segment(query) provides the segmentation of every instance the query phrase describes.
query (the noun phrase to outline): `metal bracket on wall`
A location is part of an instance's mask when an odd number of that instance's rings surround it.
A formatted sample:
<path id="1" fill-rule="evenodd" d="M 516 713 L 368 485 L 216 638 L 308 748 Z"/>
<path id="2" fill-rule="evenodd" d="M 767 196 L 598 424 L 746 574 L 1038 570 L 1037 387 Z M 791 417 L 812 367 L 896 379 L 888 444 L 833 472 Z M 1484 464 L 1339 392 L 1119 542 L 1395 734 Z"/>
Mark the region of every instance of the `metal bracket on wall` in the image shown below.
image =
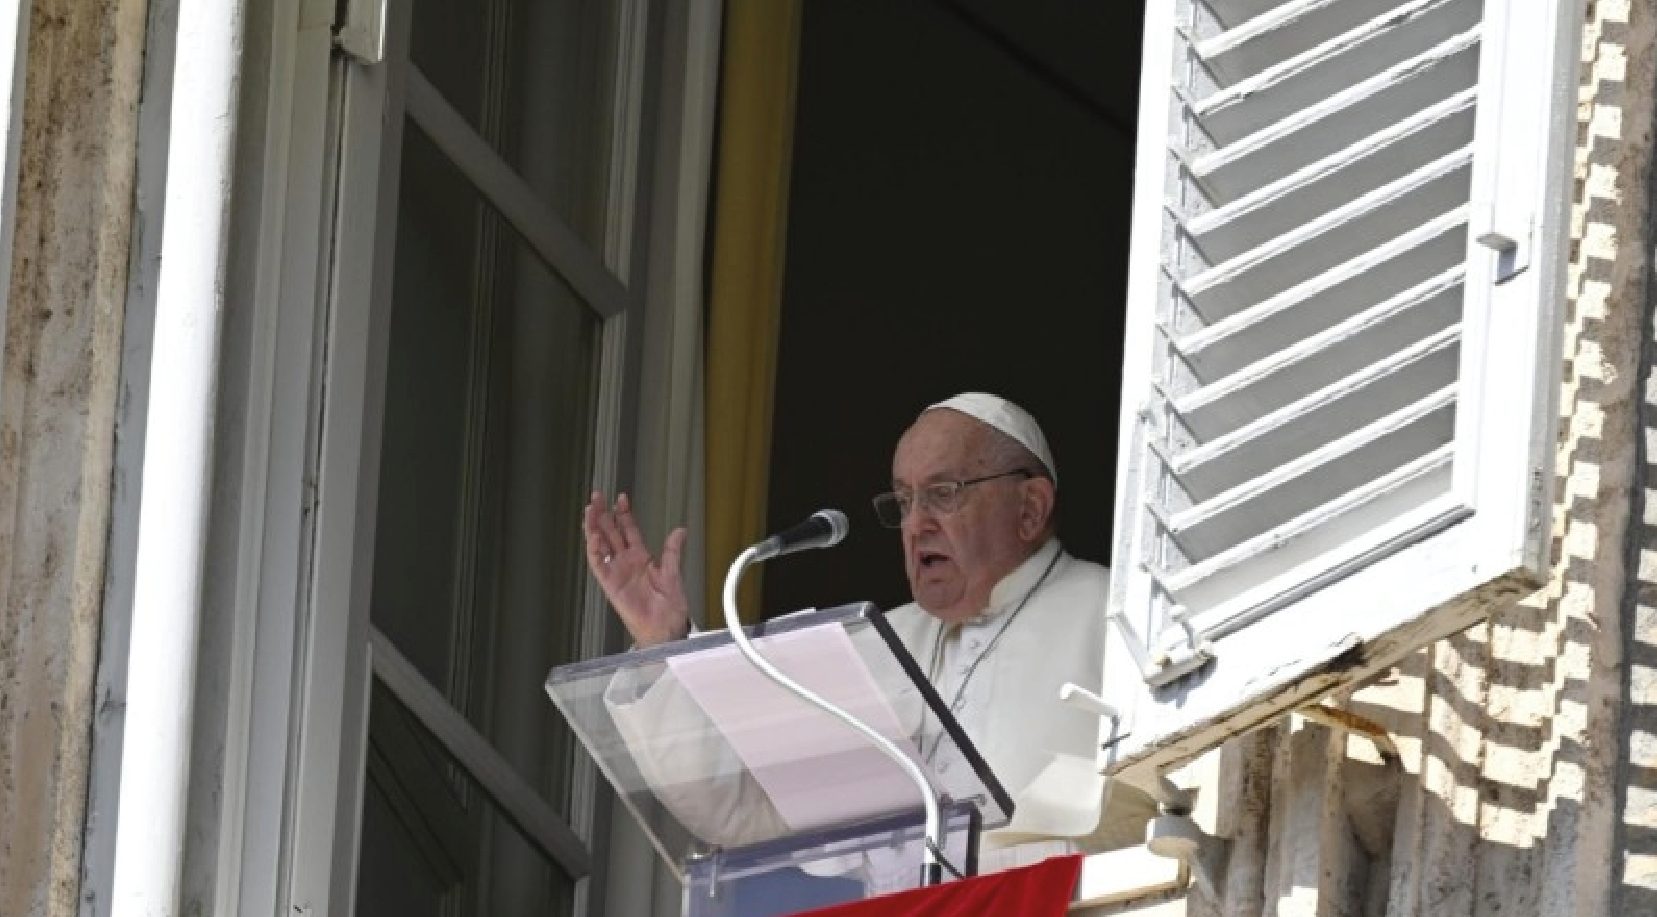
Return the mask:
<path id="1" fill-rule="evenodd" d="M 1232 841 L 1206 833 L 1191 816 L 1196 791 L 1182 788 L 1159 772 L 1153 785 L 1139 784 L 1157 801 L 1159 813 L 1146 827 L 1146 846 L 1152 853 L 1181 861 L 1204 892 L 1213 900 L 1218 900 L 1218 891 L 1229 862 Z"/>
<path id="2" fill-rule="evenodd" d="M 1385 764 L 1396 764 L 1401 760 L 1399 750 L 1386 729 L 1374 721 L 1346 710 L 1319 704 L 1312 704 L 1294 711 L 1299 715 L 1310 721 L 1318 723 L 1327 727 L 1360 735 L 1370 740 Z"/>

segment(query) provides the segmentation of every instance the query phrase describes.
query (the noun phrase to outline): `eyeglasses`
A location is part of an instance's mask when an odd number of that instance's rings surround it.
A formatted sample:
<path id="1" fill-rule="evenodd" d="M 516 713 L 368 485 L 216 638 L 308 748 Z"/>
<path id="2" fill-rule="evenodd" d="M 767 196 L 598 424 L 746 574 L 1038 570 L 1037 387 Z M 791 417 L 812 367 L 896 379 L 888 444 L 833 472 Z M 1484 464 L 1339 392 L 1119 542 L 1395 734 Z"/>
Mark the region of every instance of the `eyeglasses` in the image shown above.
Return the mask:
<path id="1" fill-rule="evenodd" d="M 1022 480 L 1036 477 L 1036 472 L 1026 468 L 1020 468 L 968 480 L 935 482 L 912 492 L 896 491 L 879 494 L 872 501 L 877 518 L 882 525 L 891 528 L 900 528 L 903 518 L 909 515 L 916 503 L 935 515 L 946 515 L 958 511 L 963 504 L 966 488 L 979 483 L 1016 475 Z"/>

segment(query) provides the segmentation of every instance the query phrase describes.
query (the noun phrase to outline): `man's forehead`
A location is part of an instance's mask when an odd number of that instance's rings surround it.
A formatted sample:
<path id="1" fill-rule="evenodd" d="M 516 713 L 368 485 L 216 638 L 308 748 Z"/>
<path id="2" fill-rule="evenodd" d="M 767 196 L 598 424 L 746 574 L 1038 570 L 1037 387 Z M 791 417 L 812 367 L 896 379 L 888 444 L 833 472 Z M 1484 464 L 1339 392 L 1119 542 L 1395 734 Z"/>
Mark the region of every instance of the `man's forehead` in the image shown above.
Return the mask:
<path id="1" fill-rule="evenodd" d="M 975 472 L 983 456 L 987 427 L 979 421 L 954 411 L 936 410 L 921 415 L 900 440 L 894 454 L 892 471 L 894 480 L 902 479 L 913 482 L 948 479 Z"/>

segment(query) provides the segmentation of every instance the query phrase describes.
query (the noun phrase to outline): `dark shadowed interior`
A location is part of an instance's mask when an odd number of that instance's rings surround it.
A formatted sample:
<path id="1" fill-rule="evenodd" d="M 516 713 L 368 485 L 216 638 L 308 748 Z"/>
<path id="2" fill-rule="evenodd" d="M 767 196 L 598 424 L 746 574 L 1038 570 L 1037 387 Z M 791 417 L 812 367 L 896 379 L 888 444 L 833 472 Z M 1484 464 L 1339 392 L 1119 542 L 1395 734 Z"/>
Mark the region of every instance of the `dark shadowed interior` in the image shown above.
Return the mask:
<path id="1" fill-rule="evenodd" d="M 1057 457 L 1063 541 L 1077 555 L 1108 563 L 1140 34 L 1139 4 L 1056 0 L 805 0 L 802 34 L 769 499 L 772 531 L 825 506 L 843 508 L 852 519 L 852 536 L 836 550 L 794 556 L 769 565 L 764 577 L 767 615 L 866 598 L 888 608 L 908 600 L 896 533 L 877 526 L 868 499 L 889 485 L 892 446 L 920 408 L 962 390 L 987 390 L 1020 402 L 1040 419 Z"/>

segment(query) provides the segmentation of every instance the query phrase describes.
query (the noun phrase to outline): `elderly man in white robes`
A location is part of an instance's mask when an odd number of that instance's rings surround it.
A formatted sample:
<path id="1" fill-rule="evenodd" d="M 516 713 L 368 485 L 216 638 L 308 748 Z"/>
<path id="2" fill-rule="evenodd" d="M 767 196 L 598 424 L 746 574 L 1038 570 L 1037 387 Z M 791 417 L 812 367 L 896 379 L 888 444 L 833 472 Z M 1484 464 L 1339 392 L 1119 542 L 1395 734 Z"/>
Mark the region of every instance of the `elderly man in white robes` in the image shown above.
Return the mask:
<path id="1" fill-rule="evenodd" d="M 1070 682 L 1097 693 L 1101 683 L 1108 570 L 1065 553 L 1054 532 L 1058 477 L 1048 442 L 1031 415 L 1002 397 L 969 392 L 925 408 L 900 439 L 893 457 L 891 491 L 874 499 L 882 523 L 901 529 L 904 564 L 914 601 L 887 614 L 896 632 L 1016 803 L 1014 824 L 985 837 L 981 865 L 988 871 L 1072 849 L 1100 849 L 1136 843 L 1152 806 L 1135 792 L 1106 787 L 1092 771 L 1099 724 L 1096 716 L 1058 703 L 1059 688 Z M 611 505 L 597 492 L 583 514 L 589 566 L 638 647 L 683 638 L 689 631 L 689 605 L 680 580 L 680 558 L 686 535 L 681 527 L 667 537 L 659 560 L 649 555 L 624 493 Z"/>

